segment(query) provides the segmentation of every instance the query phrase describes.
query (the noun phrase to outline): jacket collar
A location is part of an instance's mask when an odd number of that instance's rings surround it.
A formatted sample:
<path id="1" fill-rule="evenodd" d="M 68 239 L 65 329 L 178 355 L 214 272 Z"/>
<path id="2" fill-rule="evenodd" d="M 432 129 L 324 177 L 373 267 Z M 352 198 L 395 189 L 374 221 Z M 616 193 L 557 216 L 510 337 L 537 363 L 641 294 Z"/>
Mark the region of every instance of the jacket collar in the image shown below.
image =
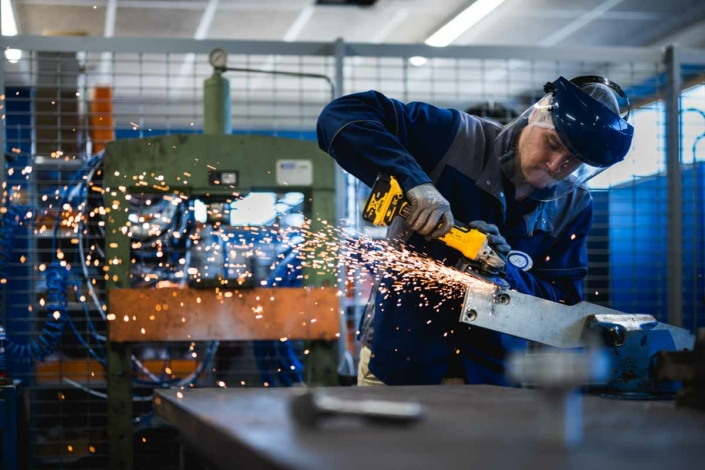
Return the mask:
<path id="1" fill-rule="evenodd" d="M 507 196 L 504 185 L 504 174 L 499 161 L 499 157 L 503 156 L 515 151 L 515 143 L 522 126 L 514 126 L 506 125 L 502 129 L 496 136 L 488 159 L 475 185 L 481 189 L 491 195 L 501 203 L 503 213 L 506 213 L 507 201 Z"/>

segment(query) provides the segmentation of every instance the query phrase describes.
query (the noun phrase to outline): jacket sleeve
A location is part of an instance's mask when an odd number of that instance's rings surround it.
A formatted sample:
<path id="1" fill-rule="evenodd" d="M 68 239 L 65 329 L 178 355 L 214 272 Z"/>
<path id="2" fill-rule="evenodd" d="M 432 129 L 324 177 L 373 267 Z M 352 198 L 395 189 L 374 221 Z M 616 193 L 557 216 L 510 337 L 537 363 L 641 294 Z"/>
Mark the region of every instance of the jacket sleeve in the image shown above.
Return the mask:
<path id="1" fill-rule="evenodd" d="M 371 187 L 380 171 L 395 176 L 405 191 L 421 184 L 432 182 L 428 175 L 442 158 L 455 137 L 459 124 L 459 111 L 438 108 L 428 104 L 417 102 L 406 104 L 390 99 L 375 90 L 349 95 L 336 99 L 325 107 L 318 119 L 317 134 L 319 147 L 333 157 L 341 167 Z"/>
<path id="2" fill-rule="evenodd" d="M 533 269 L 526 272 L 507 262 L 507 279 L 511 287 L 520 292 L 553 301 L 573 305 L 583 300 L 582 283 L 587 274 L 587 252 L 586 239 L 593 222 L 593 204 L 591 200 L 587 207 L 581 211 L 563 232 L 546 254 L 546 258 L 536 263 Z"/>

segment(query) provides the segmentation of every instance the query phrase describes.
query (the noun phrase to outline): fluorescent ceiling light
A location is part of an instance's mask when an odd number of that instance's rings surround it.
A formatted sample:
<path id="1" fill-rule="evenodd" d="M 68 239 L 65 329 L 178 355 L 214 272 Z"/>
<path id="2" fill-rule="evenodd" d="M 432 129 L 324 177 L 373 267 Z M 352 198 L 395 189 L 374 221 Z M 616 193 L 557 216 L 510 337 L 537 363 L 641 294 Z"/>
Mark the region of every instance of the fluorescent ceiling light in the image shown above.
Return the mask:
<path id="1" fill-rule="evenodd" d="M 1 3 L 2 24 L 1 24 L 3 36 L 14 36 L 18 34 L 18 32 L 13 10 L 11 4 L 10 0 L 2 0 Z"/>
<path id="2" fill-rule="evenodd" d="M 11 4 L 11 0 L 1 0 L 0 7 L 1 8 L 0 13 L 2 17 L 2 22 L 0 26 L 2 31 L 2 36 L 14 36 L 18 34 L 18 31 L 13 9 Z M 10 63 L 16 63 L 22 58 L 22 51 L 15 49 L 9 49 L 5 51 L 5 56 Z"/>
<path id="3" fill-rule="evenodd" d="M 474 3 L 460 13 L 437 31 L 424 42 L 428 45 L 435 47 L 445 47 L 454 41 L 502 4 L 506 0 L 476 0 Z"/>
<path id="4" fill-rule="evenodd" d="M 299 14 L 292 25 L 288 29 L 283 39 L 286 42 L 291 42 L 295 41 L 308 22 L 312 16 L 314 12 L 314 6 L 310 6 L 303 9 Z"/>
<path id="5" fill-rule="evenodd" d="M 444 47 L 450 44 L 502 4 L 506 0 L 476 0 L 475 2 L 443 26 L 426 40 L 425 44 L 435 47 Z M 409 57 L 409 62 L 413 65 L 419 67 L 427 63 L 427 59 L 420 56 Z"/>
<path id="6" fill-rule="evenodd" d="M 413 65 L 419 67 L 424 65 L 428 61 L 427 58 L 420 56 L 414 56 L 409 58 L 409 62 Z"/>

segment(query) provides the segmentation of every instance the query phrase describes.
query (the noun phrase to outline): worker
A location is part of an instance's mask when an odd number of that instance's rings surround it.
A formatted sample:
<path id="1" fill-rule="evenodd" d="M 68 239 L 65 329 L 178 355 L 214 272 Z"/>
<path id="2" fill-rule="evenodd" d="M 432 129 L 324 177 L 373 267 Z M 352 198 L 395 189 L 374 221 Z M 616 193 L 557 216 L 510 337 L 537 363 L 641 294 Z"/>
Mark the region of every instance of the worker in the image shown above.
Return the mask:
<path id="1" fill-rule="evenodd" d="M 617 95 L 627 98 L 617 84 L 601 77 L 579 77 L 570 81 L 562 77 L 545 85 L 546 95 L 506 126 L 451 109 L 445 109 L 419 102 L 404 104 L 373 90 L 337 98 L 325 107 L 318 120 L 317 135 L 320 148 L 331 155 L 341 167 L 371 187 L 380 172 L 395 176 L 411 205 L 409 218 L 396 217 L 386 235 L 392 243 L 405 243 L 408 249 L 422 253 L 449 266 L 455 266 L 461 253 L 438 241 L 458 220 L 488 234 L 488 240 L 496 252 L 509 256 L 504 275 L 512 290 L 569 305 L 583 300 L 581 284 L 587 273 L 586 239 L 593 220 L 593 202 L 585 183 L 592 177 L 623 159 L 631 146 L 633 127 L 619 113 Z M 391 289 L 392 284 L 408 282 L 390 270 L 385 277 L 380 274 L 363 317 L 360 338 L 362 347 L 358 372 L 358 385 L 397 385 L 459 383 L 506 385 L 503 361 L 508 351 L 526 348 L 525 340 L 458 322 L 463 298 L 443 299 L 435 290 Z"/>

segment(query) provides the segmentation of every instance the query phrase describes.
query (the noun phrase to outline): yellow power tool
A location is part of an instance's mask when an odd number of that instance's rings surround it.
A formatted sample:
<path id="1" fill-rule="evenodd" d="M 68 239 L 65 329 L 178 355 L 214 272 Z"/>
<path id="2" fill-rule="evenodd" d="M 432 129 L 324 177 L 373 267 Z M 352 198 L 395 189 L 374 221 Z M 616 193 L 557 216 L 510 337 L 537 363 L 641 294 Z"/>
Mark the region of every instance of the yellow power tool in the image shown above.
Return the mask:
<path id="1" fill-rule="evenodd" d="M 456 268 L 462 271 L 505 288 L 510 287 L 503 276 L 506 260 L 488 245 L 488 235 L 456 222 L 449 232 L 437 240 L 458 251 L 463 255 Z M 406 198 L 397 180 L 391 175 L 379 174 L 374 184 L 363 213 L 363 219 L 377 226 L 389 226 L 396 215 L 407 219 L 411 210 L 410 202 Z"/>

